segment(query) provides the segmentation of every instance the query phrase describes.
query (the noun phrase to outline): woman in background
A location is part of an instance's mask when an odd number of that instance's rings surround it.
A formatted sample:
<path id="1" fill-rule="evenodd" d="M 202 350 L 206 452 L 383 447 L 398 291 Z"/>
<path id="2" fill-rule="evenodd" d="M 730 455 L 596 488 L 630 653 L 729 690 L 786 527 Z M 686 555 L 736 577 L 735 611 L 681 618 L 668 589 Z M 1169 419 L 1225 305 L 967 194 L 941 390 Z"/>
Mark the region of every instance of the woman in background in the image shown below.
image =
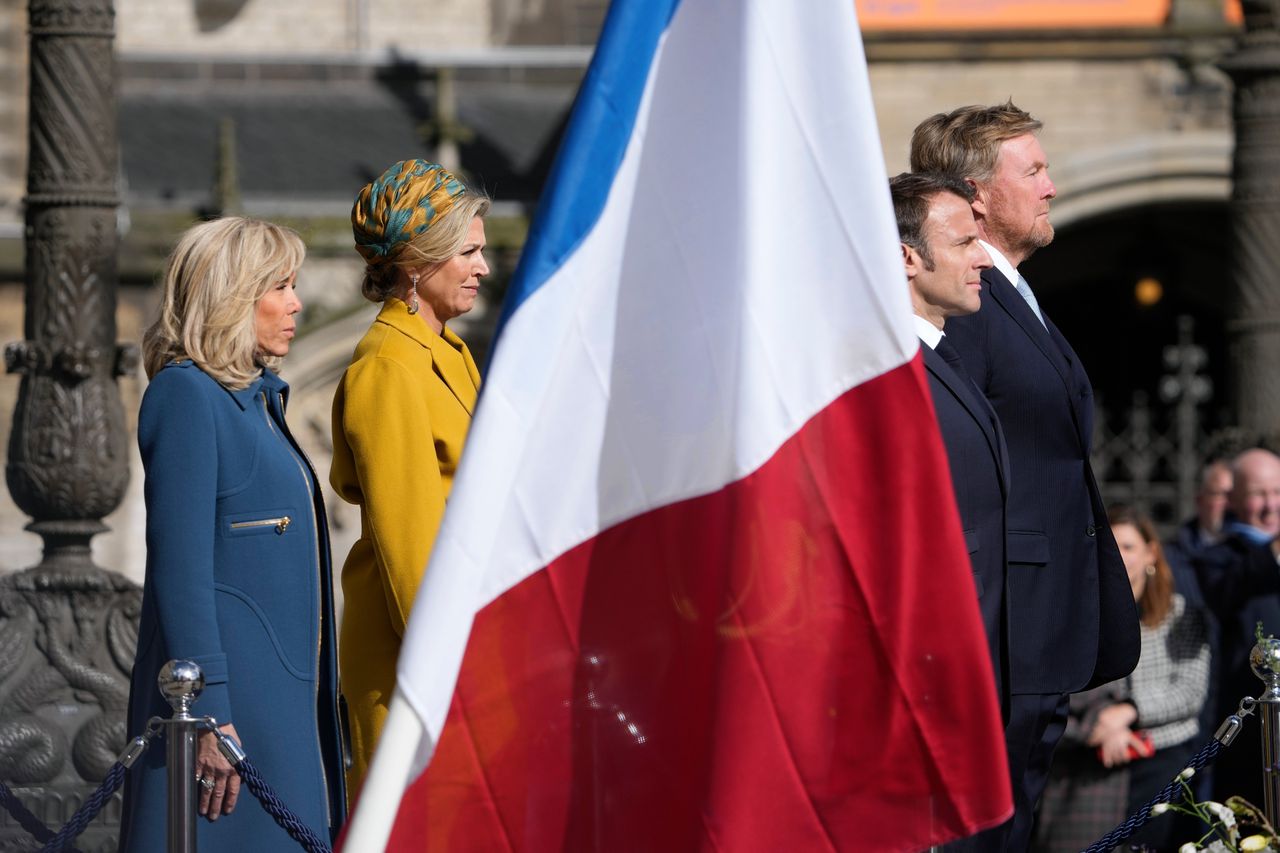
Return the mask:
<path id="1" fill-rule="evenodd" d="M 443 168 L 419 159 L 396 163 L 359 193 L 351 214 L 356 248 L 367 263 L 361 293 L 383 307 L 360 342 L 337 388 L 333 408 L 332 486 L 343 499 L 361 507 L 361 534 L 343 566 L 344 615 L 341 631 L 341 682 L 351 715 L 352 764 L 348 777 L 349 790 L 357 792 L 373 754 L 395 684 L 395 668 L 407 619 L 439 526 L 477 398 L 480 374 L 465 344 L 446 324 L 474 307 L 482 277 L 488 274 L 483 217 L 491 204 L 486 196 L 469 189 Z"/>
<path id="2" fill-rule="evenodd" d="M 288 386 L 274 373 L 294 337 L 300 302 L 294 290 L 305 247 L 294 231 L 252 219 L 226 218 L 198 224 L 182 235 L 166 266 L 159 317 L 145 334 L 142 353 L 150 381 L 139 412 L 138 438 L 145 474 L 147 564 L 139 636 L 129 703 L 129 737 L 142 733 L 149 717 L 172 715 L 155 682 L 160 668 L 171 659 L 191 659 L 203 668 L 206 685 L 193 710 L 197 716 L 214 716 L 224 732 L 241 742 L 255 765 L 293 811 L 322 839 L 335 837 L 345 816 L 328 537 L 321 494 L 310 465 L 283 419 Z M 198 737 L 196 766 L 199 800 L 198 845 L 202 851 L 284 850 L 296 845 L 252 797 L 241 797 L 239 777 L 217 749 L 215 736 L 207 731 Z M 155 743 L 128 775 L 119 849 L 147 853 L 166 848 L 166 750 Z"/>
<path id="3" fill-rule="evenodd" d="M 1037 825 L 1037 850 L 1078 852 L 1135 812 L 1172 780 L 1193 755 L 1201 710 L 1208 692 L 1210 652 L 1206 614 L 1189 606 L 1175 589 L 1173 575 L 1150 519 L 1133 509 L 1117 505 L 1107 513 L 1139 609 L 1141 624 L 1141 657 L 1132 674 L 1124 679 L 1072 696 L 1067 732 L 1055 756 Z M 1162 851 L 1178 848 L 1181 823 L 1172 814 L 1150 821 L 1131 841 Z"/>

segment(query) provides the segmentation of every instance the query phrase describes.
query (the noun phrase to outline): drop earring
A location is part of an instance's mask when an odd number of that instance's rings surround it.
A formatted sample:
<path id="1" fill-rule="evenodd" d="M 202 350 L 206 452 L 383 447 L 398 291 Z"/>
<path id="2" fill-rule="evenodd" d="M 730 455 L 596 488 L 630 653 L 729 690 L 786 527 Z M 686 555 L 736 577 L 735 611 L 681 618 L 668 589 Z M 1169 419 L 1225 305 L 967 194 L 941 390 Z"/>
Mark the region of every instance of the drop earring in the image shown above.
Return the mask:
<path id="1" fill-rule="evenodd" d="M 411 316 L 417 314 L 420 308 L 417 287 L 419 276 L 417 273 L 411 275 L 411 289 L 408 307 L 408 312 Z"/>

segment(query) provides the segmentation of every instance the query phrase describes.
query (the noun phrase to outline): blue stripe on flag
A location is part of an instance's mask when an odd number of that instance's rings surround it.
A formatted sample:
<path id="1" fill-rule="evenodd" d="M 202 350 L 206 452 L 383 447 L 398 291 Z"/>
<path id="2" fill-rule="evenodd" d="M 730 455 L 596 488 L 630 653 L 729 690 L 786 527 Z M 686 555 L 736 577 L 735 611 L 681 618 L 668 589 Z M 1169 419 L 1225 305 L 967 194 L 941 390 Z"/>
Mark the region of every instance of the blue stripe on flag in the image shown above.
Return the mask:
<path id="1" fill-rule="evenodd" d="M 681 0 L 613 0 L 591 63 L 581 85 L 564 138 L 544 190 L 518 266 L 509 287 L 495 333 L 495 344 L 509 318 L 573 253 L 598 220 L 632 134 L 637 113 L 657 46 Z"/>

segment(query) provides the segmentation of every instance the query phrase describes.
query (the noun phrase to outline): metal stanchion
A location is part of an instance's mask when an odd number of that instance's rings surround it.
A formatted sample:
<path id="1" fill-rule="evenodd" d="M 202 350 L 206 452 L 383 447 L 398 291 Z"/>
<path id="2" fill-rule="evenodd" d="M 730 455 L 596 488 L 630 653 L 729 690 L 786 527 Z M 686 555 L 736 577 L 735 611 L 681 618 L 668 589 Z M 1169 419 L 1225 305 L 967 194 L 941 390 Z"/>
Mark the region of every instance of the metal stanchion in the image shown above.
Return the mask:
<path id="1" fill-rule="evenodd" d="M 1261 721 L 1262 753 L 1264 780 L 1264 809 L 1267 819 L 1274 826 L 1280 813 L 1280 640 L 1269 638 L 1260 640 L 1250 653 L 1251 670 L 1266 684 L 1266 690 L 1256 699 Z"/>
<path id="2" fill-rule="evenodd" d="M 196 742 L 199 720 L 190 714 L 190 708 L 203 690 L 205 682 L 202 669 L 192 661 L 176 660 L 164 664 L 157 679 L 160 691 L 173 709 L 173 717 L 165 722 L 168 802 L 167 853 L 196 853 L 197 781 L 195 777 L 196 757 Z"/>

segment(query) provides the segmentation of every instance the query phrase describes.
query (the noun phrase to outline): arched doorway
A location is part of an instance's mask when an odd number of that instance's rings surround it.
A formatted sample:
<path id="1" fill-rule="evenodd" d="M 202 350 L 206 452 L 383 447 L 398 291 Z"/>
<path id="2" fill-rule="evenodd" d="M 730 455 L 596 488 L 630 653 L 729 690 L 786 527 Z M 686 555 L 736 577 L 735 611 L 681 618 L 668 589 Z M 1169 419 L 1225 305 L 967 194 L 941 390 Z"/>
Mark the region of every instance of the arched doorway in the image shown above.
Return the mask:
<path id="1" fill-rule="evenodd" d="M 1226 202 L 1186 201 L 1147 204 L 1109 212 L 1059 229 L 1054 243 L 1027 261 L 1020 270 L 1034 285 L 1039 299 L 1078 352 L 1100 398 L 1119 402 L 1137 390 L 1156 395 L 1162 377 L 1170 372 L 1163 350 L 1177 342 L 1179 316 L 1193 318 L 1195 342 L 1207 350 L 1206 374 L 1211 381 L 1213 396 L 1205 405 L 1215 421 L 1224 417 L 1228 363 L 1225 327 L 1229 286 L 1226 267 L 1229 226 Z"/>

